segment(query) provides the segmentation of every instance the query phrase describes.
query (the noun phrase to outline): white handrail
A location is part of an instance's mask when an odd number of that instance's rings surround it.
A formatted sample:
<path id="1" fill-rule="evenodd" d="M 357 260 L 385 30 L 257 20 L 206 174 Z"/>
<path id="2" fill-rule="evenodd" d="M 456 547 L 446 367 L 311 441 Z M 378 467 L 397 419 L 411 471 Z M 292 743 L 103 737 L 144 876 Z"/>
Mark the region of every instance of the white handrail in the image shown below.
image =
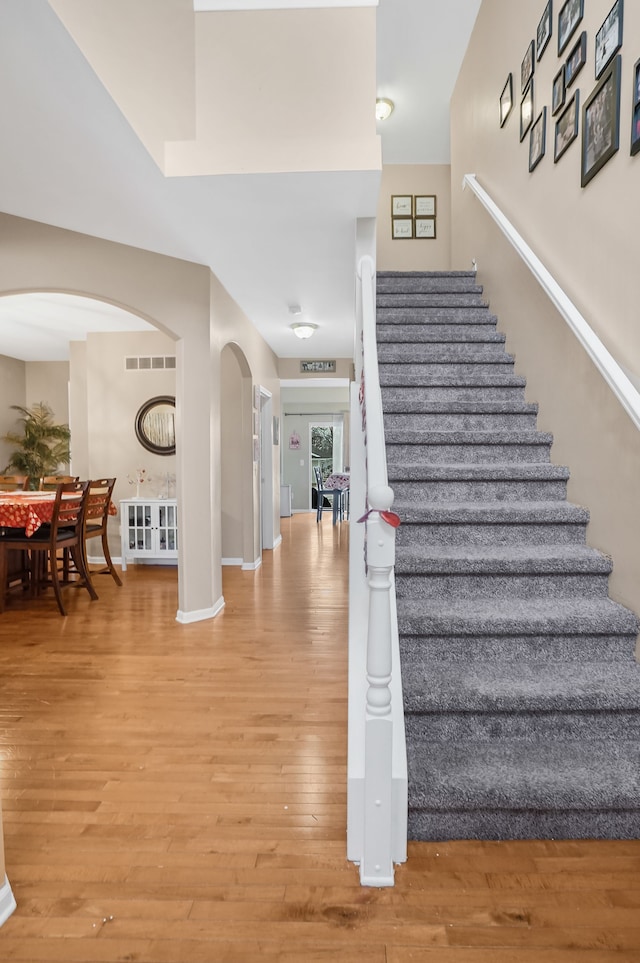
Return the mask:
<path id="1" fill-rule="evenodd" d="M 471 189 L 528 267 L 556 308 L 580 342 L 638 429 L 640 429 L 640 394 L 633 384 L 590 326 L 584 317 L 519 233 L 477 181 L 475 174 L 465 174 L 463 180 L 462 187 Z"/>

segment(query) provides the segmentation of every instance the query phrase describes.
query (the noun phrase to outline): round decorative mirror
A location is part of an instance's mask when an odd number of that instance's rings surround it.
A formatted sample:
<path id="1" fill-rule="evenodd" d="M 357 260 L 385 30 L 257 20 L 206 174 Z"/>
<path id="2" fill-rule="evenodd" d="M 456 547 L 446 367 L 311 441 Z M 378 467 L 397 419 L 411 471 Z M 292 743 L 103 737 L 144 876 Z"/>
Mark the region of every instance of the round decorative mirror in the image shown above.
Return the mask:
<path id="1" fill-rule="evenodd" d="M 149 400 L 142 405 L 137 413 L 135 420 L 135 430 L 136 436 L 143 447 L 149 451 L 161 455 L 168 455 L 175 454 L 175 396 L 157 396 Z"/>

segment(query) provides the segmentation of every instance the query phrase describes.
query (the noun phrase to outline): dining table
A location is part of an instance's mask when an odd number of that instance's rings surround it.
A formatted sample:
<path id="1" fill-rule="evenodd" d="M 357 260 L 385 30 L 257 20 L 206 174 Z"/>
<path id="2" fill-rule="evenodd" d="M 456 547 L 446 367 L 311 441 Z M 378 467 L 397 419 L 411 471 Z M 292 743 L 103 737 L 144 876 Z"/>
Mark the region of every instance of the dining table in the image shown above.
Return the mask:
<path id="1" fill-rule="evenodd" d="M 339 500 L 334 515 L 334 519 L 343 519 L 346 511 L 347 518 L 349 517 L 350 473 L 343 471 L 341 472 L 333 472 L 324 480 L 324 488 L 339 492 Z"/>
<path id="2" fill-rule="evenodd" d="M 53 515 L 56 496 L 56 491 L 13 491 L 9 492 L 0 492 L 0 531 L 4 528 L 23 529 L 27 537 L 32 537 L 43 524 L 51 523 Z M 78 499 L 78 494 L 70 493 L 62 496 L 63 498 Z M 109 509 L 109 515 L 117 514 L 117 507 L 112 504 Z"/>

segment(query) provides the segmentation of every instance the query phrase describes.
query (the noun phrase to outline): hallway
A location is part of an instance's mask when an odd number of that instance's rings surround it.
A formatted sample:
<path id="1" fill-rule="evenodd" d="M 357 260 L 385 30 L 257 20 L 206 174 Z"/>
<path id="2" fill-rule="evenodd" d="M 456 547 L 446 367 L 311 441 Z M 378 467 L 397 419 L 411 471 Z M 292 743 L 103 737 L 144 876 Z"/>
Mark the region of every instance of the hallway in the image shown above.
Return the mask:
<path id="1" fill-rule="evenodd" d="M 640 954 L 640 842 L 426 843 L 409 845 L 409 863 L 397 869 L 395 889 L 361 889 L 356 867 L 346 861 L 347 572 L 349 524 L 332 525 L 330 512 L 319 526 L 313 512 L 281 519 L 283 545 L 266 554 L 258 572 L 224 569 L 225 610 L 217 619 L 185 626 L 176 623 L 177 585 L 175 569 L 129 567 L 120 590 L 109 577 L 96 579 L 100 600 L 92 604 L 84 592 L 71 592 L 68 619 L 61 618 L 52 599 L 34 604 L 12 598 L 0 620 L 1 787 L 7 872 L 19 908 L 0 931 L 0 958 L 23 963 L 254 963 L 422 963 L 632 963 Z"/>

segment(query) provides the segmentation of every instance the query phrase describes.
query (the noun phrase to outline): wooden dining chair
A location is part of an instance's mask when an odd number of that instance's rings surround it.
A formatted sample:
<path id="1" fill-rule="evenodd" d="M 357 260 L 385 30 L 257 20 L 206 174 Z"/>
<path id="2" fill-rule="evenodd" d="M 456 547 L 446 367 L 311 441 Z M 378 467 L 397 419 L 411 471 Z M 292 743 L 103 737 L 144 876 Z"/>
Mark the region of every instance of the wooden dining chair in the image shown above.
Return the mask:
<path id="1" fill-rule="evenodd" d="M 96 537 L 101 537 L 103 554 L 106 563 L 103 568 L 91 571 L 91 576 L 98 574 L 110 574 L 119 587 L 123 584 L 112 562 L 108 543 L 107 530 L 110 506 L 116 478 L 104 478 L 89 481 L 89 486 L 84 527 L 84 539 L 83 543 L 86 567 L 89 571 L 86 541 Z"/>
<path id="2" fill-rule="evenodd" d="M 27 490 L 29 483 L 29 476 L 25 475 L 0 475 L 0 491 L 12 491 Z"/>
<path id="3" fill-rule="evenodd" d="M 56 490 L 58 485 L 62 483 L 74 482 L 79 480 L 79 476 L 65 475 L 53 475 L 40 478 L 39 486 L 39 490 L 43 491 L 50 490 Z"/>
<path id="4" fill-rule="evenodd" d="M 56 490 L 51 523 L 43 525 L 30 537 L 10 529 L 0 540 L 0 586 L 4 587 L 0 594 L 0 613 L 4 611 L 9 555 L 10 550 L 28 551 L 29 555 L 30 581 L 31 595 L 37 595 L 48 585 L 52 586 L 60 613 L 66 615 L 61 593 L 61 585 L 86 588 L 92 600 L 98 599 L 84 560 L 84 523 L 89 487 L 89 481 L 60 483 Z M 57 557 L 59 551 L 65 549 L 70 552 L 79 577 L 76 581 L 64 581 L 61 577 Z"/>
<path id="5" fill-rule="evenodd" d="M 332 506 L 333 524 L 336 524 L 341 512 L 341 493 L 340 489 L 328 489 L 324 487 L 321 470 L 317 467 L 313 468 L 316 480 L 317 492 L 317 511 L 316 522 L 322 522 L 323 502 L 325 497 L 330 497 L 332 502 Z"/>

